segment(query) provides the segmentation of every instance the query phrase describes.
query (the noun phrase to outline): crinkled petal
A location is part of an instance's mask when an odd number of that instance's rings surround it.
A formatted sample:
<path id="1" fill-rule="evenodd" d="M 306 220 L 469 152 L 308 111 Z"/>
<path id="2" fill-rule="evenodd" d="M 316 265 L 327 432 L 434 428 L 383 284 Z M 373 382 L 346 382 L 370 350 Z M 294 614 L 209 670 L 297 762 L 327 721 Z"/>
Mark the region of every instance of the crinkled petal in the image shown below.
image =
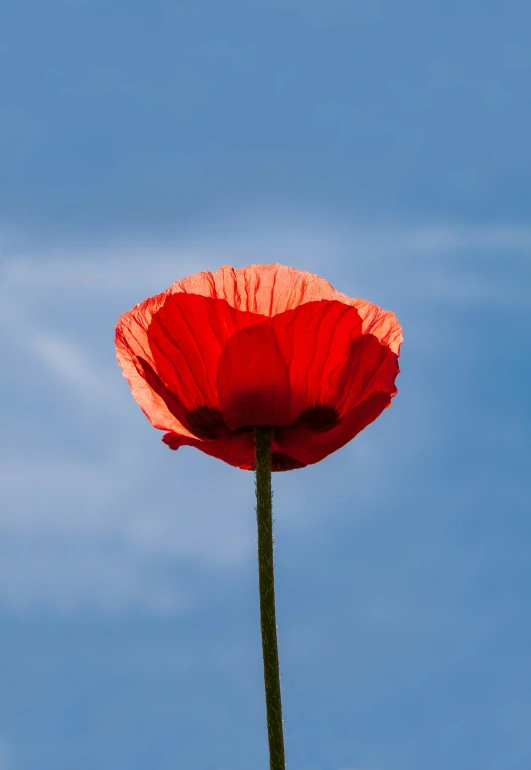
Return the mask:
<path id="1" fill-rule="evenodd" d="M 115 333 L 116 355 L 124 376 L 128 381 L 134 398 L 155 428 L 177 432 L 187 435 L 191 435 L 167 405 L 163 396 L 156 392 L 146 380 L 143 368 L 139 359 L 151 360 L 151 353 L 147 336 L 147 330 L 153 314 L 161 307 L 167 297 L 172 293 L 170 289 L 138 304 L 120 317 L 117 323 Z"/>
<path id="2" fill-rule="evenodd" d="M 227 341 L 218 363 L 217 384 L 222 414 L 228 426 L 234 431 L 246 425 L 273 426 L 290 426 L 307 409 L 327 405 L 335 408 L 338 397 L 338 391 L 351 348 L 361 341 L 361 320 L 357 309 L 339 302 L 323 300 L 304 304 L 237 333 Z"/>
<path id="3" fill-rule="evenodd" d="M 395 315 L 371 303 L 346 297 L 317 275 L 276 264 L 234 268 L 226 266 L 213 273 L 203 271 L 175 283 L 170 289 L 141 303 L 120 318 L 116 331 L 117 356 L 134 396 L 154 426 L 167 431 L 164 441 L 174 448 L 186 443 L 242 469 L 254 468 L 254 447 L 250 425 L 273 425 L 273 470 L 288 470 L 318 461 L 349 441 L 382 412 L 394 396 L 402 332 Z"/>
<path id="4" fill-rule="evenodd" d="M 174 283 L 169 291 L 173 293 L 189 293 L 225 299 L 233 308 L 269 316 L 273 316 L 307 303 L 322 300 L 334 300 L 356 308 L 362 320 L 362 332 L 372 334 L 398 355 L 402 337 L 402 331 L 394 313 L 386 311 L 370 302 L 355 298 L 351 298 L 333 288 L 329 282 L 314 274 L 274 263 L 265 265 L 256 264 L 236 269 L 230 266 L 224 266 L 214 272 L 205 271 L 192 275 Z"/>
<path id="5" fill-rule="evenodd" d="M 395 381 L 399 373 L 398 356 L 377 338 L 371 334 L 365 334 L 352 341 L 348 353 L 345 357 L 346 363 L 341 376 L 336 393 L 337 397 L 334 404 L 339 416 L 343 417 L 363 401 L 376 392 L 382 392 L 388 394 L 391 398 L 395 396 L 397 392 Z"/>
<path id="6" fill-rule="evenodd" d="M 198 423 L 202 408 L 220 411 L 216 382 L 217 361 L 227 339 L 237 331 L 264 320 L 263 316 L 236 310 L 224 300 L 195 295 L 165 293 L 143 303 L 121 317 L 116 328 L 117 356 L 136 400 L 155 427 L 188 436 L 198 435 L 193 425 Z"/>

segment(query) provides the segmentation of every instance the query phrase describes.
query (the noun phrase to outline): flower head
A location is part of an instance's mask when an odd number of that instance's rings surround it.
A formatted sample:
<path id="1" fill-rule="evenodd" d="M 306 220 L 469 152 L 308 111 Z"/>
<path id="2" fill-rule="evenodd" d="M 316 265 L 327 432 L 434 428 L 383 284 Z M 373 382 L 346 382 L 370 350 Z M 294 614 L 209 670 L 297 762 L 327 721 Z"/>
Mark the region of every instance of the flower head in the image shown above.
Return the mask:
<path id="1" fill-rule="evenodd" d="M 121 316 L 116 327 L 116 355 L 136 400 L 154 427 L 166 431 L 163 440 L 172 450 L 188 444 L 241 469 L 254 470 L 253 426 L 272 426 L 272 471 L 290 470 L 318 462 L 350 441 L 385 409 L 397 392 L 395 384 L 402 333 L 395 315 L 364 300 L 347 298 L 319 276 L 277 264 L 255 265 L 237 269 L 225 265 L 216 272 L 200 272 L 173 284 L 168 290 L 141 303 Z"/>

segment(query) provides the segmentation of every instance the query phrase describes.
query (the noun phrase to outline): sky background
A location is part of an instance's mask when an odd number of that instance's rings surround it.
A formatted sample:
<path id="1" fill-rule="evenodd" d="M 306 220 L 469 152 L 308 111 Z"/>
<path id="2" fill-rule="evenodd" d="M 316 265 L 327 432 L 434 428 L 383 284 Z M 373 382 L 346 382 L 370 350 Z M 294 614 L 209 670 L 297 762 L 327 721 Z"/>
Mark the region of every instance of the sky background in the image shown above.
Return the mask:
<path id="1" fill-rule="evenodd" d="M 187 447 L 171 453 L 136 405 L 114 358 L 114 325 L 122 312 L 188 274 L 222 266 L 278 262 L 317 273 L 346 295 L 368 299 L 396 313 L 404 329 L 398 392 L 391 408 L 347 446 L 311 468 L 274 475 L 277 611 L 288 770 L 529 770 L 531 763 L 531 523 L 529 517 L 531 441 L 531 143 L 531 8 L 527 2 L 298 0 L 205 2 L 56 0 L 4 0 L 0 5 L 0 501 L 0 770 L 257 770 L 268 767 L 258 605 L 253 476 Z"/>

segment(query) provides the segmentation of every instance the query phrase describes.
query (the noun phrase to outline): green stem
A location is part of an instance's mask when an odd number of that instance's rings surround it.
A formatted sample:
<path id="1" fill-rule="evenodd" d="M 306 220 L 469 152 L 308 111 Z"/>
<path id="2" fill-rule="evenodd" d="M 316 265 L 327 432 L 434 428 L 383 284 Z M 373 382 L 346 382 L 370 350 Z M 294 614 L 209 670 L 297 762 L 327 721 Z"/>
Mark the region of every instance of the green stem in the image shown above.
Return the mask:
<path id="1" fill-rule="evenodd" d="M 258 427 L 254 429 L 256 456 L 255 470 L 256 474 L 256 484 L 258 539 L 258 562 L 261 626 L 268 736 L 270 760 L 270 770 L 286 770 L 285 759 L 279 665 L 276 620 L 274 582 L 273 537 L 271 474 L 271 452 L 272 428 Z"/>

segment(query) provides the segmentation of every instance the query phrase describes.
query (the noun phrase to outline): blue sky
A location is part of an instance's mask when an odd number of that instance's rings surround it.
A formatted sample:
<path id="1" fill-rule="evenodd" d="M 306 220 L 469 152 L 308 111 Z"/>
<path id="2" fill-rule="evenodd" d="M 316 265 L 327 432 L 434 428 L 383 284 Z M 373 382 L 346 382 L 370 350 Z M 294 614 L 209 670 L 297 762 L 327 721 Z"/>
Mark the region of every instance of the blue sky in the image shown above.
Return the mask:
<path id="1" fill-rule="evenodd" d="M 114 358 L 113 324 L 132 305 L 196 270 L 276 261 L 318 273 L 347 295 L 368 299 L 396 312 L 404 328 L 399 393 L 390 409 L 346 447 L 312 468 L 274 476 L 278 621 L 288 770 L 500 770 L 527 770 L 531 765 L 531 621 L 530 428 L 531 186 L 530 9 L 522 2 L 401 3 L 300 0 L 217 4 L 5 0 L 0 10 L 0 310 L 2 429 L 0 433 L 0 770 L 266 769 L 267 755 L 258 611 L 253 477 L 189 448 L 170 453 L 134 402 Z"/>

